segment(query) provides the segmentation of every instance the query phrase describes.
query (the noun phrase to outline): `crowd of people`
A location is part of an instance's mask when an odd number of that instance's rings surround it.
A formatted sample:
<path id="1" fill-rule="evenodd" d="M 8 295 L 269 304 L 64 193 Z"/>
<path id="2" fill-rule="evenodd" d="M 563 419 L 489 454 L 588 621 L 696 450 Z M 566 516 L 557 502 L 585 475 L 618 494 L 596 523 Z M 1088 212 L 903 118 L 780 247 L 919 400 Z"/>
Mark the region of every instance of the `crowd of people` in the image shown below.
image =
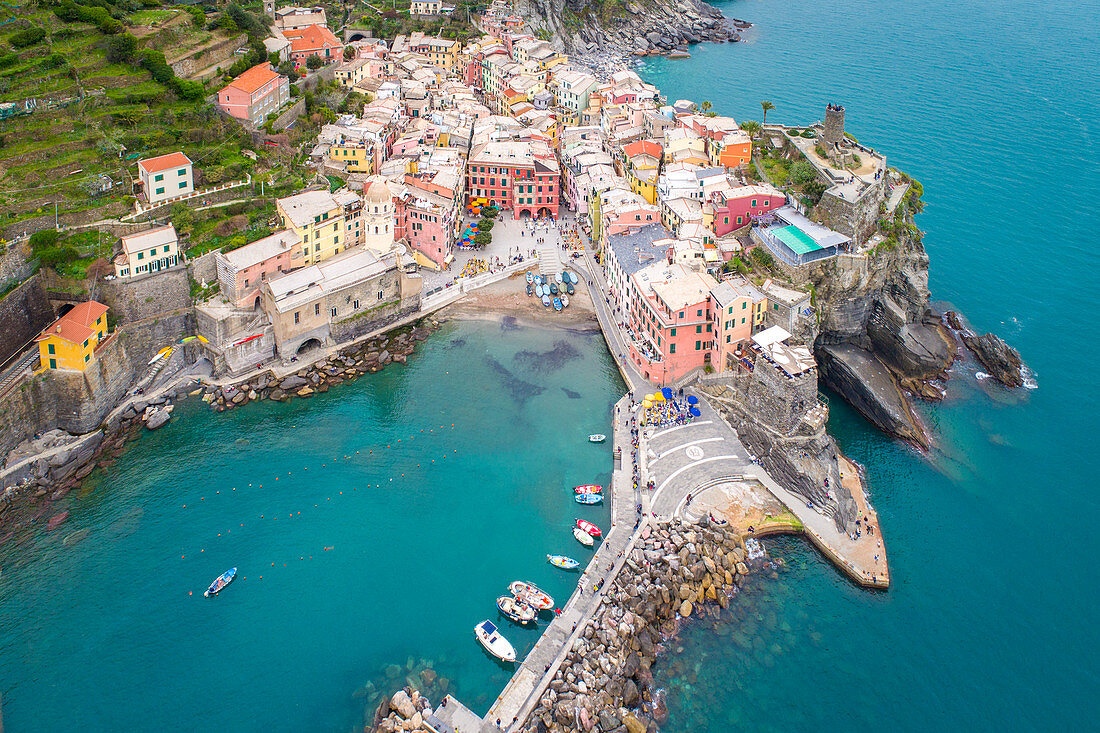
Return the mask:
<path id="1" fill-rule="evenodd" d="M 689 410 L 689 405 L 679 399 L 674 399 L 656 403 L 645 410 L 645 424 L 656 427 L 661 427 L 677 425 L 684 425 L 690 422 L 693 418 Z M 679 393 L 681 399 L 683 393 L 682 388 Z"/>

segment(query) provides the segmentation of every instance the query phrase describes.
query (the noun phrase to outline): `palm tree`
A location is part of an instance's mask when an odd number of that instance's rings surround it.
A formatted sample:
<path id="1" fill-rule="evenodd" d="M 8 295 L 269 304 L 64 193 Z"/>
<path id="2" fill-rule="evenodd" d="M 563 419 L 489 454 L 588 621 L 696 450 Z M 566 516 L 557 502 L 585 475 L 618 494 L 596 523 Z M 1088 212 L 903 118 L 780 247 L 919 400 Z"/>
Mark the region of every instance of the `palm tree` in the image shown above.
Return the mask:
<path id="1" fill-rule="evenodd" d="M 705 100 L 700 103 L 699 108 L 704 113 L 710 110 L 713 106 L 711 102 L 707 100 Z"/>
<path id="2" fill-rule="evenodd" d="M 747 120 L 740 123 L 740 128 L 749 134 L 751 139 L 755 139 L 757 135 L 762 129 L 761 123 L 751 120 Z"/>
<path id="3" fill-rule="evenodd" d="M 763 112 L 763 119 L 761 125 L 762 126 L 766 124 L 766 116 L 768 112 L 775 109 L 774 104 L 769 101 L 765 100 L 761 101 L 761 105 Z"/>

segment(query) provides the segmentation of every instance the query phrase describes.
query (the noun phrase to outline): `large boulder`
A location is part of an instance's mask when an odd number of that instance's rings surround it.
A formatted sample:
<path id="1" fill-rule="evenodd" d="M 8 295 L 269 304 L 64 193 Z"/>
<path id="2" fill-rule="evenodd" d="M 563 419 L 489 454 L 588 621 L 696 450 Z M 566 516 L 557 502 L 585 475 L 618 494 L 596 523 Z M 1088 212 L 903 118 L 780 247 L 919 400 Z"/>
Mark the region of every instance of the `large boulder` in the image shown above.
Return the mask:
<path id="1" fill-rule="evenodd" d="M 1023 386 L 1022 361 L 1018 351 L 1008 345 L 999 337 L 991 333 L 976 337 L 964 335 L 963 340 L 966 345 L 990 374 L 1007 387 L 1015 388 Z"/>
<path id="2" fill-rule="evenodd" d="M 408 720 L 412 718 L 416 712 L 414 704 L 407 693 L 403 690 L 400 690 L 394 694 L 390 701 L 390 707 L 404 718 Z"/>
<path id="3" fill-rule="evenodd" d="M 623 704 L 628 707 L 632 707 L 637 705 L 640 699 L 640 694 L 637 686 L 633 679 L 627 679 L 623 686 Z"/>
<path id="4" fill-rule="evenodd" d="M 171 415 L 166 409 L 156 409 L 146 418 L 145 427 L 149 430 L 155 430 L 167 423 L 171 419 Z"/>
<path id="5" fill-rule="evenodd" d="M 292 391 L 305 386 L 308 382 L 304 378 L 296 375 L 292 375 L 281 381 L 278 387 L 285 392 Z"/>

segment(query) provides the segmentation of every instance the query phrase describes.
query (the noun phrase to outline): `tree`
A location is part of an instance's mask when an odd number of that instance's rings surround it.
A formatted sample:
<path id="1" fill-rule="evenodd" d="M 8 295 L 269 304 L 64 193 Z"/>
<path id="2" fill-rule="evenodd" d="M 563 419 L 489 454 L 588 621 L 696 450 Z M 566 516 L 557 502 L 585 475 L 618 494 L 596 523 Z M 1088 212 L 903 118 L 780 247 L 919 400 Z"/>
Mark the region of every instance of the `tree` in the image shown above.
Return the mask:
<path id="1" fill-rule="evenodd" d="M 350 61 L 354 58 L 356 54 L 356 49 L 352 46 L 346 46 L 343 52 L 343 57 L 345 61 Z"/>
<path id="2" fill-rule="evenodd" d="M 106 58 L 109 63 L 129 63 L 134 60 L 137 47 L 137 38 L 128 32 L 111 37 L 108 41 L 106 54 Z"/>
<path id="3" fill-rule="evenodd" d="M 755 138 L 762 128 L 760 123 L 752 120 L 747 120 L 740 123 L 740 128 L 749 134 L 750 138 Z"/>
<path id="4" fill-rule="evenodd" d="M 760 102 L 763 112 L 763 116 L 761 126 L 766 125 L 766 117 L 768 112 L 775 109 L 774 104 L 769 101 L 765 100 Z"/>
<path id="5" fill-rule="evenodd" d="M 495 220 L 490 218 L 483 218 L 478 222 L 479 232 L 491 232 L 495 224 Z"/>
<path id="6" fill-rule="evenodd" d="M 492 239 L 492 235 L 487 232 L 478 232 L 474 237 L 474 243 L 480 247 L 484 247 L 491 243 Z"/>
<path id="7" fill-rule="evenodd" d="M 816 179 L 816 174 L 814 168 L 807 161 L 799 160 L 792 165 L 790 172 L 790 178 L 793 183 L 801 185 L 806 184 Z"/>
<path id="8" fill-rule="evenodd" d="M 194 213 L 184 202 L 178 202 L 171 207 L 170 219 L 174 227 L 180 232 L 189 232 L 193 224 L 194 218 Z"/>
<path id="9" fill-rule="evenodd" d="M 713 105 L 709 100 L 705 100 L 700 103 L 699 109 L 705 113 L 712 109 Z"/>
<path id="10" fill-rule="evenodd" d="M 320 68 L 323 64 L 322 59 L 318 55 L 314 54 L 308 57 L 306 64 L 308 69 L 312 70 L 316 70 Z"/>

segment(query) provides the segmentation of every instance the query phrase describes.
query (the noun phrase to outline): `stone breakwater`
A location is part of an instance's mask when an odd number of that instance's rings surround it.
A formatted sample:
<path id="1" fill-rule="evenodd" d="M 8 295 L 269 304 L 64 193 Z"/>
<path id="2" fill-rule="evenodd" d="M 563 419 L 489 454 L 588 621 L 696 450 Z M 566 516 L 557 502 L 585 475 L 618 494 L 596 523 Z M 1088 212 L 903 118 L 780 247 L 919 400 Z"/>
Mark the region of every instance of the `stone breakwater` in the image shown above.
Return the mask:
<path id="1" fill-rule="evenodd" d="M 531 732 L 594 730 L 619 733 L 643 733 L 667 722 L 667 707 L 653 684 L 651 667 L 663 645 L 674 636 L 685 619 L 705 612 L 709 603 L 726 608 L 745 576 L 750 573 L 744 538 L 703 521 L 693 526 L 679 521 L 644 528 L 622 571 L 607 591 L 605 606 L 586 624 L 534 710 L 520 730 Z"/>
<path id="2" fill-rule="evenodd" d="M 284 402 L 295 397 L 307 398 L 365 374 L 374 374 L 390 364 L 404 364 L 415 349 L 417 343 L 426 340 L 432 331 L 438 328 L 438 321 L 432 320 L 425 325 L 372 338 L 343 350 L 332 356 L 308 365 L 289 375 L 278 377 L 273 372 L 266 372 L 250 379 L 233 385 L 213 386 L 206 388 L 202 397 L 214 410 L 221 412 L 246 405 L 250 402 L 267 399 Z"/>

